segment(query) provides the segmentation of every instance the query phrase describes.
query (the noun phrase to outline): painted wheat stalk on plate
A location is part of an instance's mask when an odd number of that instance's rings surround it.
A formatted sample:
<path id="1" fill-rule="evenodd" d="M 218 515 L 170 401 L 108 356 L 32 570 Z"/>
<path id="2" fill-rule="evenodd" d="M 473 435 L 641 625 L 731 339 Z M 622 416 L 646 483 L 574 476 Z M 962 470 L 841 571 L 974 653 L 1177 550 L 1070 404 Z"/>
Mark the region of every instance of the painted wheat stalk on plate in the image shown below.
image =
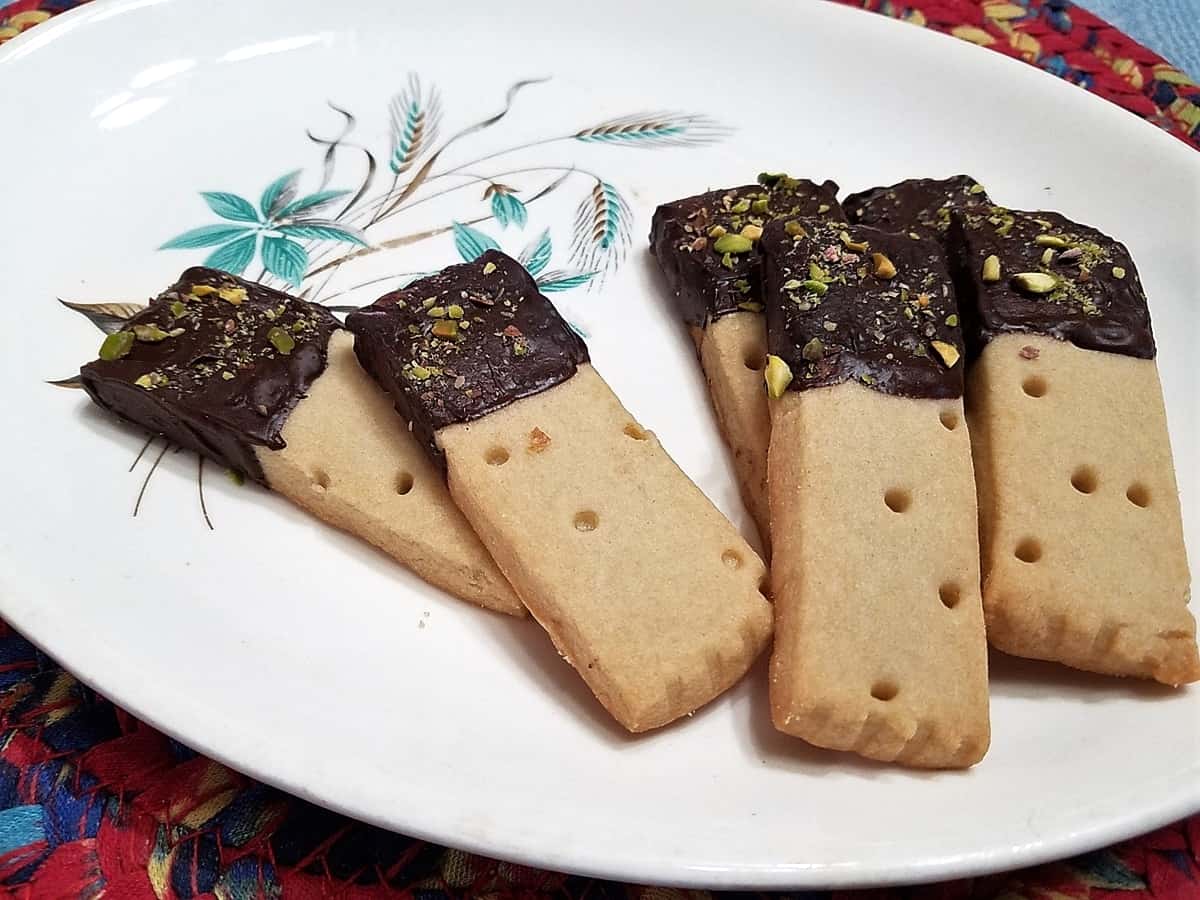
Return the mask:
<path id="1" fill-rule="evenodd" d="M 666 111 L 639 113 L 607 120 L 591 127 L 576 132 L 573 137 L 581 142 L 619 144 L 639 147 L 670 146 L 705 144 L 719 140 L 729 134 L 729 129 L 707 116 Z"/>
<path id="2" fill-rule="evenodd" d="M 393 98 L 390 104 L 392 151 L 389 162 L 392 172 L 397 176 L 407 172 L 436 140 L 441 118 L 441 104 L 439 95 L 435 87 L 424 89 L 417 73 L 410 73 L 405 88 Z"/>
<path id="3" fill-rule="evenodd" d="M 629 247 L 632 212 L 626 200 L 613 185 L 598 178 L 591 191 L 583 198 L 576 211 L 570 255 L 571 262 L 581 270 L 601 273 L 610 271 L 620 265 Z"/>

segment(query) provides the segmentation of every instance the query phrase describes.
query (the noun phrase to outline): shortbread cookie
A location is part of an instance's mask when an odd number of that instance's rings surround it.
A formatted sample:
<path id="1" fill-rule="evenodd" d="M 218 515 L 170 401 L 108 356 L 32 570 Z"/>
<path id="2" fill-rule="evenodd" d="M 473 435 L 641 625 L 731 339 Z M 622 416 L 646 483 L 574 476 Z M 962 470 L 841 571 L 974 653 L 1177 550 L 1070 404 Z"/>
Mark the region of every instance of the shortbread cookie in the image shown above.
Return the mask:
<path id="1" fill-rule="evenodd" d="M 446 468 L 451 494 L 532 613 L 610 713 L 631 732 L 652 729 L 700 707 L 739 679 L 769 640 L 773 612 L 759 590 L 766 569 L 747 543 L 676 466 L 655 438 L 631 417 L 588 361 L 587 351 L 518 262 L 491 250 L 474 262 L 451 267 L 385 297 L 348 318 L 362 365 L 385 387 L 434 460 Z"/>
<path id="2" fill-rule="evenodd" d="M 764 544 L 769 544 L 769 515 L 766 491 L 766 458 L 770 423 L 760 374 L 765 361 L 766 327 L 762 317 L 761 268 L 755 246 L 764 225 L 775 218 L 824 217 L 843 219 L 836 199 L 837 185 L 763 174 L 759 184 L 714 191 L 659 206 L 654 215 L 650 238 L 651 250 L 676 301 L 677 309 L 692 333 L 723 437 L 733 454 L 742 497 L 755 520 Z"/>
<path id="3" fill-rule="evenodd" d="M 799 235 L 789 235 L 781 222 L 769 225 L 762 240 L 769 355 L 766 377 L 772 399 L 769 488 L 774 549 L 771 584 L 778 617 L 769 688 L 775 727 L 821 746 L 920 767 L 966 767 L 980 760 L 989 744 L 986 640 L 980 596 L 975 492 L 969 443 L 962 410 L 962 345 L 944 252 L 935 242 L 864 228 L 804 220 Z"/>
<path id="4" fill-rule="evenodd" d="M 102 345 L 100 359 L 81 368 L 82 383 L 95 402 L 121 417 L 209 457 L 277 491 L 324 520 L 371 542 L 431 583 L 472 602 L 513 615 L 524 615 L 522 605 L 450 498 L 444 484 L 381 391 L 356 364 L 350 336 L 325 309 L 214 270 L 194 268 Z"/>
<path id="5" fill-rule="evenodd" d="M 1004 651 L 1099 672 L 1150 678 L 1173 685 L 1200 679 L 1195 623 L 1187 608 L 1190 586 L 1176 484 L 1148 310 L 1139 277 L 1125 246 L 1097 231 L 1050 212 L 1024 212 L 993 207 L 982 213 L 956 213 L 950 235 L 970 343 L 978 355 L 968 381 L 968 409 L 978 477 L 985 610 L 990 641 Z"/>
<path id="6" fill-rule="evenodd" d="M 875 188 L 849 195 L 841 204 L 850 223 L 934 239 L 944 244 L 953 210 L 982 211 L 992 205 L 983 186 L 968 175 L 958 175 L 945 179 L 909 179 L 890 186 Z"/>

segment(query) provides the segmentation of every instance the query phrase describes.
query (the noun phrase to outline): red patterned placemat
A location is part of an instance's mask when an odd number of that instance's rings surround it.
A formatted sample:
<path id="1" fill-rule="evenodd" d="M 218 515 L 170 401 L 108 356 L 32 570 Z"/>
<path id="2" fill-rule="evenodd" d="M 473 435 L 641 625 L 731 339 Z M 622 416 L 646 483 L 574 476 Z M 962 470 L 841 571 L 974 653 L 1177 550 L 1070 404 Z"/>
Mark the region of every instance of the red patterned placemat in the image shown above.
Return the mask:
<path id="1" fill-rule="evenodd" d="M 567 876 L 494 861 L 365 826 L 265 786 L 193 752 L 134 719 L 87 689 L 0 621 L 0 889 L 15 898 L 112 898 L 134 900 L 290 898 L 354 898 L 471 896 L 589 898 L 636 896 L 667 898 L 704 895 Z M 1028 61 L 1101 94 L 1200 148 L 1200 88 L 1151 52 L 1067 0 L 909 0 L 836 0 L 944 31 Z M 805 893 L 812 900 L 1073 900 L 1200 900 L 1200 819 L 1199 815 L 1140 838 L 1070 860 L 1007 874 L 906 889 Z M 78 2 L 20 0 L 0 8 L 0 43 Z"/>

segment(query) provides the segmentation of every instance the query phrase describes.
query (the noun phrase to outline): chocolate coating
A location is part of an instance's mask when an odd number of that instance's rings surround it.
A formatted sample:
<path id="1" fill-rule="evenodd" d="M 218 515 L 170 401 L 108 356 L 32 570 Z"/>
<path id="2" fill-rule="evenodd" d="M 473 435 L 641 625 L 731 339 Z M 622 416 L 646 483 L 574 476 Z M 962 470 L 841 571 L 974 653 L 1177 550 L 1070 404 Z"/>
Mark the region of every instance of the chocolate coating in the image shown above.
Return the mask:
<path id="1" fill-rule="evenodd" d="M 383 297 L 347 317 L 347 327 L 356 334 L 355 352 L 366 371 L 390 394 L 398 410 L 436 463 L 444 467 L 444 459 L 434 435 L 442 427 L 478 419 L 519 399 L 542 392 L 570 378 L 589 358 L 586 345 L 567 325 L 521 264 L 497 251 L 488 251 L 473 262 L 452 266 Z"/>
<path id="2" fill-rule="evenodd" d="M 951 257 L 969 345 L 976 355 L 989 340 L 1000 334 L 1025 332 L 1051 336 L 1083 348 L 1149 359 L 1157 353 L 1144 291 L 1127 247 L 1093 228 L 1078 224 L 1055 212 L 1031 212 L 990 207 L 979 211 L 954 211 L 948 237 Z M 1012 277 L 1023 272 L 1054 277 L 1055 288 L 1041 295 L 1020 287 Z M 999 262 L 999 280 L 983 281 L 983 261 L 994 254 Z"/>
<path id="3" fill-rule="evenodd" d="M 874 188 L 848 196 L 842 203 L 848 221 L 855 224 L 908 233 L 943 241 L 950 224 L 950 211 L 956 209 L 972 209 L 989 207 L 991 202 L 981 185 L 968 175 L 959 175 L 944 179 L 909 179 L 890 186 Z"/>
<path id="4" fill-rule="evenodd" d="M 921 398 L 959 398 L 963 392 L 962 342 L 953 290 L 944 252 L 936 242 L 893 232 L 815 220 L 801 220 L 804 233 L 793 238 L 781 221 L 768 226 L 762 239 L 769 354 L 783 358 L 794 374 L 789 389 L 802 390 L 856 380 L 884 393 Z M 877 264 L 871 254 L 882 254 L 896 271 L 890 279 L 874 275 Z M 864 249 L 848 248 L 845 243 L 869 245 Z"/>
<path id="5" fill-rule="evenodd" d="M 215 270 L 197 267 L 186 270 L 178 281 L 127 322 L 123 330 L 132 334 L 139 326 L 153 326 L 168 335 L 156 341 L 135 339 L 127 355 L 113 360 L 98 359 L 81 367 L 83 387 L 97 404 L 178 444 L 204 454 L 265 484 L 254 447 L 284 448 L 281 432 L 291 411 L 327 366 L 327 343 L 339 324 L 327 310 L 286 294 Z M 269 336 L 279 328 L 295 343 L 288 353 L 282 353 Z M 225 289 L 236 303 L 214 292 L 197 297 L 195 287 Z M 276 342 L 286 347 L 286 339 L 276 336 Z"/>
<path id="6" fill-rule="evenodd" d="M 776 219 L 825 216 L 838 221 L 844 221 L 836 199 L 837 185 L 830 180 L 821 184 L 781 175 L 759 176 L 762 183 L 715 191 L 661 205 L 654 212 L 649 245 L 676 300 L 677 310 L 687 324 L 701 326 L 716 318 L 741 311 L 761 312 L 761 263 L 757 252 L 730 254 L 728 260 L 712 246 L 717 241 L 708 234 L 717 225 L 736 235 L 747 225 L 760 227 Z M 753 203 L 766 200 L 766 211 L 754 212 Z M 743 212 L 733 212 L 747 202 L 752 208 Z"/>

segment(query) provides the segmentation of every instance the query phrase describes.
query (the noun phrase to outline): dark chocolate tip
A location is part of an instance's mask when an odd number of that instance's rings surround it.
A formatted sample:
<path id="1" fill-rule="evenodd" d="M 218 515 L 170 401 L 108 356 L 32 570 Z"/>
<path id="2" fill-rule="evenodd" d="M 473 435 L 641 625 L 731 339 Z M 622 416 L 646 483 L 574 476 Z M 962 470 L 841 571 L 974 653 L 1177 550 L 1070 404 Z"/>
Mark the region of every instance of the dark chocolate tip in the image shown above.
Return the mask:
<path id="1" fill-rule="evenodd" d="M 821 183 L 779 175 L 762 175 L 759 183 L 714 191 L 660 205 L 653 215 L 649 245 L 672 293 L 678 313 L 687 324 L 704 327 L 714 319 L 737 312 L 758 312 L 762 310 L 761 263 L 757 249 L 726 255 L 715 248 L 718 238 L 711 235 L 715 227 L 736 236 L 747 226 L 762 227 L 774 220 L 821 216 L 842 222 L 842 212 L 836 198 L 838 187 L 832 180 Z"/>
<path id="2" fill-rule="evenodd" d="M 803 390 L 855 380 L 883 393 L 916 398 L 958 399 L 963 393 L 963 345 L 951 279 L 943 248 L 935 241 L 877 229 L 818 220 L 801 220 L 799 233 L 789 234 L 785 222 L 770 223 L 762 239 L 769 353 L 787 362 L 793 376 L 789 389 Z"/>
<path id="3" fill-rule="evenodd" d="M 955 211 L 948 237 L 960 303 L 968 313 L 964 320 L 971 354 L 977 356 L 989 340 L 1004 333 L 1038 333 L 1069 342 L 1081 348 L 1152 360 L 1156 350 L 1145 293 L 1127 247 L 1099 231 L 1050 211 L 1023 211 L 991 206 L 984 209 Z M 1054 287 L 1039 293 L 1028 289 L 1026 275 L 1049 277 Z M 996 256 L 998 279 L 984 281 L 984 263 L 990 256 Z"/>
<path id="4" fill-rule="evenodd" d="M 952 210 L 989 207 L 992 203 L 980 183 L 968 175 L 957 175 L 944 179 L 910 179 L 888 186 L 877 187 L 850 195 L 841 203 L 847 219 L 851 224 L 880 228 L 887 231 L 912 232 L 944 243 Z"/>
<path id="5" fill-rule="evenodd" d="M 178 281 L 127 322 L 121 332 L 128 333 L 128 352 L 115 358 L 94 360 L 81 368 L 82 385 L 95 402 L 120 417 L 184 447 L 203 454 L 264 484 L 265 478 L 253 447 L 283 448 L 282 430 L 289 414 L 326 367 L 328 342 L 338 323 L 327 310 L 287 294 L 210 268 L 187 268 Z M 133 338 L 139 329 L 147 339 Z M 202 297 L 192 292 L 200 285 Z"/>
<path id="6" fill-rule="evenodd" d="M 435 431 L 446 426 L 475 420 L 524 397 L 532 396 L 566 381 L 589 359 L 585 343 L 572 331 L 521 264 L 498 251 L 488 251 L 473 262 L 451 266 L 381 298 L 347 317 L 347 326 L 355 335 L 355 350 L 363 367 L 387 392 L 433 460 L 444 469 L 445 459 L 436 441 Z"/>

